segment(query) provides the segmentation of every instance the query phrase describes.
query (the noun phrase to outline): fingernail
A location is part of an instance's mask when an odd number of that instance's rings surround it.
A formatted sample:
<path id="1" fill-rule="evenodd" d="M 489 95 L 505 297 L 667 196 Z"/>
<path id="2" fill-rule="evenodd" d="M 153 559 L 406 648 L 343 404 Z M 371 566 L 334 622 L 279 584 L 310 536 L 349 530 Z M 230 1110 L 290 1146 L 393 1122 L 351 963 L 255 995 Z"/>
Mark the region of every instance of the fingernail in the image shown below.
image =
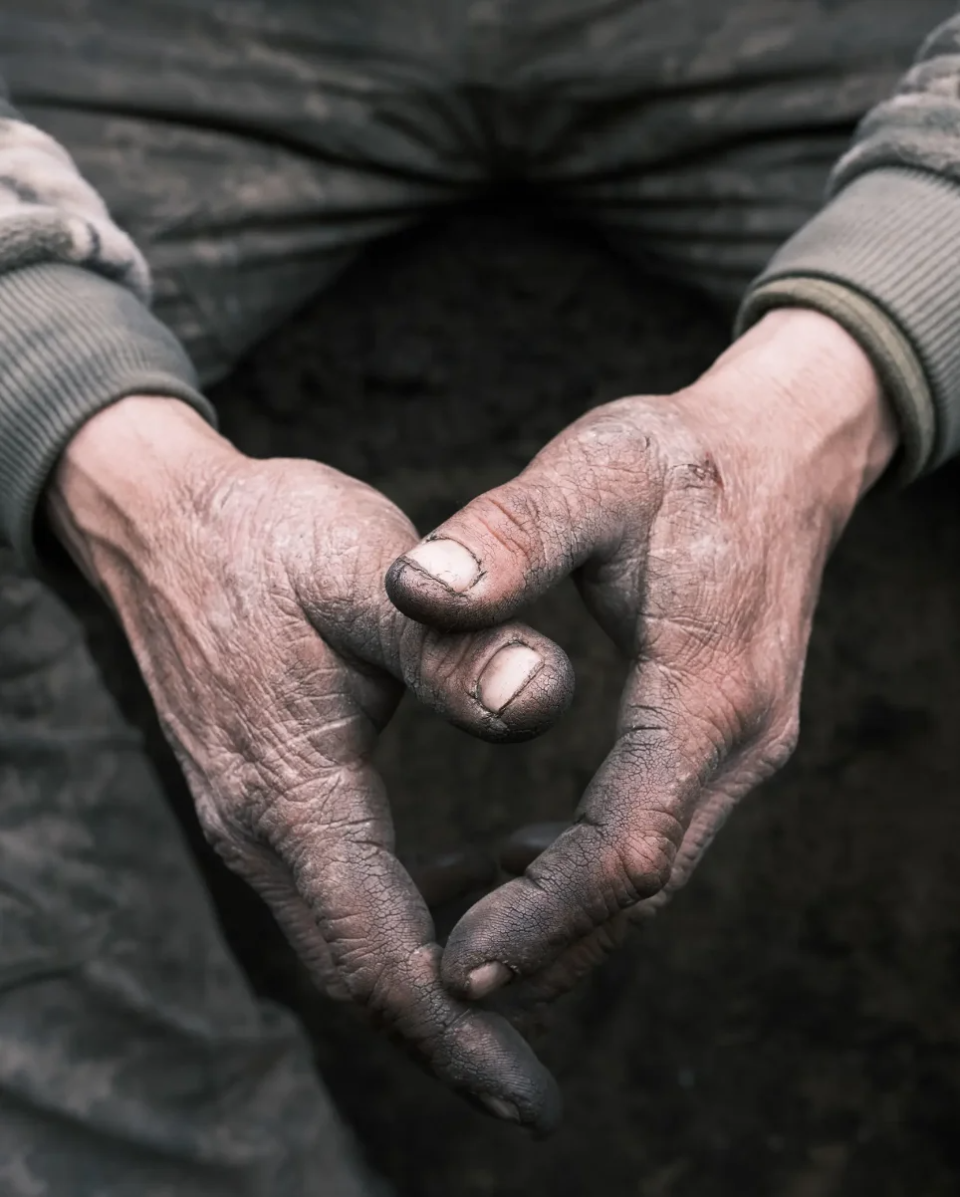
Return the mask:
<path id="1" fill-rule="evenodd" d="M 500 649 L 487 664 L 479 680 L 478 695 L 483 706 L 491 713 L 499 715 L 541 669 L 544 661 L 537 652 L 523 644 L 512 644 Z"/>
<path id="2" fill-rule="evenodd" d="M 467 988 L 468 994 L 471 999 L 479 1000 L 511 981 L 513 975 L 510 969 L 501 963 L 494 961 L 480 966 L 472 971 L 467 977 Z"/>
<path id="3" fill-rule="evenodd" d="M 405 554 L 406 559 L 455 592 L 462 593 L 469 589 L 480 577 L 480 566 L 472 554 L 456 541 L 441 539 L 422 543 Z"/>
<path id="4" fill-rule="evenodd" d="M 519 1110 L 512 1102 L 492 1095 L 482 1094 L 478 1096 L 483 1104 L 498 1118 L 518 1123 L 521 1121 Z"/>

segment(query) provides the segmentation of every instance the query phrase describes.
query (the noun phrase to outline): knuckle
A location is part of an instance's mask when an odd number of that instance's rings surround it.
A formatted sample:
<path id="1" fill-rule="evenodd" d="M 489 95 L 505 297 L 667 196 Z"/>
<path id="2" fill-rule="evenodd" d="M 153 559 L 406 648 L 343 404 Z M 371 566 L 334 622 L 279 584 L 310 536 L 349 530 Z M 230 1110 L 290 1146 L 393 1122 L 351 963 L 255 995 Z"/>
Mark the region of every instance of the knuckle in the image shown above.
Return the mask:
<path id="1" fill-rule="evenodd" d="M 643 431 L 645 435 L 647 455 L 655 457 L 659 462 L 665 490 L 701 490 L 710 494 L 724 491 L 724 479 L 712 444 L 699 430 L 692 428 L 673 412 L 665 407 L 653 413 L 646 409 L 643 418 Z"/>
<path id="2" fill-rule="evenodd" d="M 638 926 L 651 920 L 661 909 L 668 904 L 673 895 L 671 891 L 665 887 L 653 895 L 637 903 L 625 911 L 625 917 L 631 925 Z"/>
<path id="3" fill-rule="evenodd" d="M 743 662 L 738 666 L 728 666 L 725 678 L 718 687 L 726 712 L 724 720 L 728 752 L 765 743 L 789 731 L 790 718 L 784 718 L 784 684 L 780 671 L 756 668 L 748 662 Z"/>
<path id="4" fill-rule="evenodd" d="M 800 724 L 798 711 L 795 706 L 788 714 L 773 721 L 760 745 L 760 763 L 766 773 L 772 774 L 783 768 L 791 758 L 798 744 Z"/>
<path id="5" fill-rule="evenodd" d="M 687 501 L 694 497 L 690 492 L 698 492 L 705 499 L 716 500 L 725 488 L 724 478 L 712 448 L 697 435 L 685 430 L 683 435 L 671 438 L 660 448 L 666 459 L 666 470 L 668 485 L 685 495 Z"/>
<path id="6" fill-rule="evenodd" d="M 198 807 L 198 813 L 200 826 L 205 838 L 208 843 L 226 863 L 231 864 L 230 858 L 237 856 L 239 851 L 238 838 L 235 833 L 227 830 L 221 819 L 205 814 L 202 808 Z"/>
<path id="7" fill-rule="evenodd" d="M 669 881 L 677 851 L 676 844 L 665 833 L 626 836 L 618 845 L 616 862 L 617 870 L 617 887 L 616 904 L 619 909 L 627 908 L 661 891 Z"/>
<path id="8" fill-rule="evenodd" d="M 536 525 L 538 514 L 533 488 L 514 484 L 494 489 L 478 497 L 470 506 L 471 513 L 489 524 L 494 524 L 502 534 L 512 534 L 519 539 L 525 539 Z"/>
<path id="9" fill-rule="evenodd" d="M 610 483 L 616 479 L 615 498 L 623 489 L 623 483 L 629 480 L 631 492 L 639 484 L 644 494 L 658 492 L 664 479 L 668 457 L 663 448 L 665 439 L 660 428 L 662 420 L 637 398 L 626 398 L 606 404 L 585 416 L 568 431 L 575 434 L 575 449 L 566 459 L 564 474 L 575 491 L 582 491 L 585 485 L 602 492 L 610 489 Z"/>
<path id="10" fill-rule="evenodd" d="M 479 527 L 484 537 L 492 540 L 512 554 L 529 557 L 540 547 L 542 518 L 536 486 L 515 484 L 486 493 L 471 502 L 464 511 Z"/>
<path id="11" fill-rule="evenodd" d="M 369 945 L 345 945 L 339 942 L 334 945 L 339 974 L 352 1000 L 359 1005 L 382 1016 L 392 1008 L 394 996 L 394 982 L 390 970 L 385 963 L 377 960 L 370 951 Z"/>
<path id="12" fill-rule="evenodd" d="M 204 837 L 216 853 L 231 870 L 246 877 L 255 870 L 257 853 L 254 839 L 238 819 L 225 817 L 223 811 L 211 801 L 196 802 L 198 818 Z"/>
<path id="13" fill-rule="evenodd" d="M 785 763 L 796 747 L 799 731 L 799 680 L 784 663 L 781 654 L 765 655 L 761 663 L 756 660 L 744 662 L 738 670 L 733 671 L 733 704 L 739 713 L 739 741 L 741 745 L 758 747 L 772 759 Z"/>
<path id="14" fill-rule="evenodd" d="M 735 733 L 731 738 L 731 748 L 754 744 L 766 734 L 777 697 L 774 689 L 765 680 L 751 672 L 740 676 L 734 683 L 730 703 Z"/>

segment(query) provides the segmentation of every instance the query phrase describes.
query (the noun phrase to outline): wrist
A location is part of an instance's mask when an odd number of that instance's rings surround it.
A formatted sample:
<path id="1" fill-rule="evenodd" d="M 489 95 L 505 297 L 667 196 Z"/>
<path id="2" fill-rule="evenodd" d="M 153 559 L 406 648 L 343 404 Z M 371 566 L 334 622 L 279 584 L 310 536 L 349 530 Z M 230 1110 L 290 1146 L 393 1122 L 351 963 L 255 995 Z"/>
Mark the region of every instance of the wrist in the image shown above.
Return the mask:
<path id="1" fill-rule="evenodd" d="M 723 424 L 781 470 L 786 483 L 802 495 L 826 508 L 842 525 L 865 492 L 877 481 L 896 453 L 900 441 L 896 420 L 870 359 L 852 335 L 831 318 L 811 310 L 798 308 L 773 310 L 736 342 L 686 395 L 702 394 L 701 409 L 710 408 L 710 418 Z"/>
<path id="2" fill-rule="evenodd" d="M 166 534 L 203 509 L 203 499 L 224 467 L 242 456 L 186 403 L 166 397 L 130 396 L 100 412 L 84 424 L 64 450 L 45 493 L 45 510 L 50 526 L 91 582 L 112 598 L 116 578 L 139 565 L 144 565 L 160 550 Z"/>

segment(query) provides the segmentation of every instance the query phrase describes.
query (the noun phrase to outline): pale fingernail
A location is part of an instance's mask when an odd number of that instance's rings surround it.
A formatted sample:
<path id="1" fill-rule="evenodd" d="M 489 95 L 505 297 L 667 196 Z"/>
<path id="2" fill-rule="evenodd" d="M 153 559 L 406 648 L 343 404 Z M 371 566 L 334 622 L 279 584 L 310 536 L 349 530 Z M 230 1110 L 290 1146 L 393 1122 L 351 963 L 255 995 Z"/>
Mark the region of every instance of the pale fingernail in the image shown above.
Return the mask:
<path id="1" fill-rule="evenodd" d="M 453 591 L 460 593 L 466 591 L 478 580 L 481 571 L 478 562 L 468 550 L 455 541 L 441 539 L 422 543 L 405 554 L 406 559 Z"/>
<path id="2" fill-rule="evenodd" d="M 494 961 L 480 966 L 472 971 L 467 978 L 467 988 L 469 997 L 475 1000 L 481 999 L 509 982 L 513 975 L 510 969 L 501 963 Z"/>
<path id="3" fill-rule="evenodd" d="M 512 644 L 500 649 L 487 664 L 479 680 L 478 695 L 483 706 L 490 712 L 497 715 L 518 695 L 543 666 L 543 660 L 536 651 L 523 644 Z"/>
<path id="4" fill-rule="evenodd" d="M 512 1102 L 492 1095 L 480 1094 L 478 1099 L 498 1118 L 519 1123 L 521 1119 L 518 1108 Z"/>

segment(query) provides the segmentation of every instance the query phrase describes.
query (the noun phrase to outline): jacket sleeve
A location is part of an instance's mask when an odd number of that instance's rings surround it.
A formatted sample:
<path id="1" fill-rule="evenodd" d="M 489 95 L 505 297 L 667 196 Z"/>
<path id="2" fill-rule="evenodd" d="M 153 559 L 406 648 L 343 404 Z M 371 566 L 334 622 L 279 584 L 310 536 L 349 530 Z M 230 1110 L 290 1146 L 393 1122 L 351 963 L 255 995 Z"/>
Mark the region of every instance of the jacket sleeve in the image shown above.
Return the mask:
<path id="1" fill-rule="evenodd" d="M 873 109 L 862 121 L 849 151 L 832 172 L 826 206 L 779 251 L 746 295 L 736 324 L 739 334 L 774 307 L 807 306 L 827 313 L 848 329 L 870 355 L 897 412 L 902 433 L 901 476 L 905 481 L 939 464 L 960 450 L 960 15 L 943 24 L 926 42 L 893 96 Z"/>
<path id="2" fill-rule="evenodd" d="M 109 404 L 132 393 L 163 395 L 184 400 L 213 422 L 213 410 L 198 391 L 193 368 L 178 341 L 149 311 L 150 279 L 145 261 L 131 241 L 111 220 L 102 200 L 80 175 L 67 152 L 52 139 L 22 119 L 9 100 L 0 79 L 0 537 L 31 561 L 35 510 L 47 478 L 63 448 L 85 420 Z"/>

